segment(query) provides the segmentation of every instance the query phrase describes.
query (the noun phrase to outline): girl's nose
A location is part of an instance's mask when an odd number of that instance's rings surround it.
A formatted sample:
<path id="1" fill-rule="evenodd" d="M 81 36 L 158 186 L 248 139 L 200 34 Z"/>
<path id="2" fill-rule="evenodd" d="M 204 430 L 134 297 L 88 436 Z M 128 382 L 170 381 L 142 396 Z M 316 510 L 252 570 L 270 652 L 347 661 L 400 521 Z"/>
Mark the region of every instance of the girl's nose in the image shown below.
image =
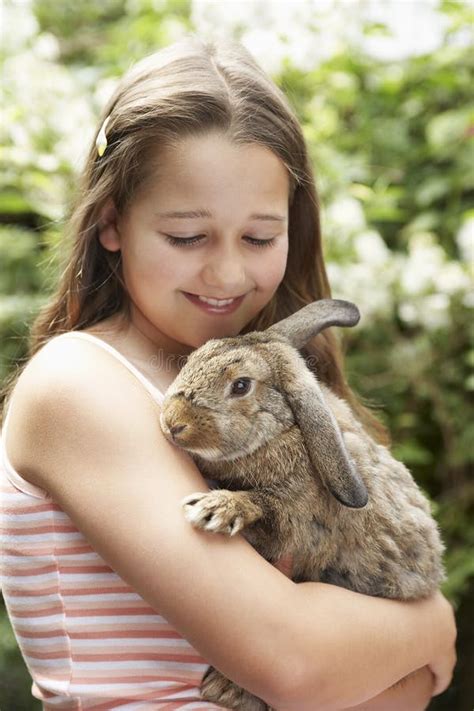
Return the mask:
<path id="1" fill-rule="evenodd" d="M 246 282 L 244 265 L 241 256 L 234 252 L 229 251 L 224 254 L 216 255 L 212 258 L 208 259 L 203 271 L 203 281 L 210 287 L 217 291 L 233 296 L 239 294 Z"/>

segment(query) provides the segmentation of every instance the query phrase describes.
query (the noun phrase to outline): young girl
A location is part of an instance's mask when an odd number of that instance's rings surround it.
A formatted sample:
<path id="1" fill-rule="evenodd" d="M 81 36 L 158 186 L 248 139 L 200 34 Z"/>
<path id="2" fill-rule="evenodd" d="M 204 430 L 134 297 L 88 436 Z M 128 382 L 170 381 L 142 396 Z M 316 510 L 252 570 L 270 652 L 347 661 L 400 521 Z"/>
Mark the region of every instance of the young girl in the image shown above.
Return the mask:
<path id="1" fill-rule="evenodd" d="M 453 671 L 455 631 L 451 607 L 440 593 L 417 603 L 378 599 L 322 583 L 295 584 L 283 572 L 286 560 L 276 567 L 262 559 L 241 535 L 231 539 L 196 531 L 185 520 L 180 502 L 187 494 L 210 487 L 188 455 L 165 440 L 159 426 L 160 402 L 188 354 L 207 340 L 262 329 L 316 299 L 331 296 L 322 254 L 314 179 L 300 125 L 283 95 L 238 42 L 203 42 L 193 34 L 140 62 L 125 76 L 105 110 L 97 142 L 90 151 L 71 224 L 73 250 L 55 296 L 38 317 L 32 331 L 30 359 L 9 395 L 3 434 L 3 590 L 9 616 L 33 681 L 33 693 L 47 709 L 217 709 L 199 698 L 199 683 L 209 664 L 277 709 L 423 709 L 432 695 L 446 689 Z M 383 427 L 363 408 L 345 382 L 341 354 L 333 333 L 326 330 L 303 353 L 320 378 L 348 400 L 376 440 L 386 442 Z M 409 674 L 403 684 L 388 688 Z"/>

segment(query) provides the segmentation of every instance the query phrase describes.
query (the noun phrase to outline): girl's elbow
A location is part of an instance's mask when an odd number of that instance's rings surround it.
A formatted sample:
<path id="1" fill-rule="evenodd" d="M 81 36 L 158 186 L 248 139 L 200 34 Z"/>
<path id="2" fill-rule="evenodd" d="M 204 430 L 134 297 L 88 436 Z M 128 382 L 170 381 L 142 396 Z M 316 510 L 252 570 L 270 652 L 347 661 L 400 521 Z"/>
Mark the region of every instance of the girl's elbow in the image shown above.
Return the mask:
<path id="1" fill-rule="evenodd" d="M 283 668 L 274 674 L 270 681 L 271 693 L 267 702 L 278 711 L 334 711 L 338 708 L 334 699 L 336 691 L 329 688 L 328 680 L 324 678 L 324 673 L 318 673 L 317 664 L 312 664 L 309 670 L 308 665 L 299 660 L 295 664 L 291 664 L 287 659 L 283 658 Z"/>

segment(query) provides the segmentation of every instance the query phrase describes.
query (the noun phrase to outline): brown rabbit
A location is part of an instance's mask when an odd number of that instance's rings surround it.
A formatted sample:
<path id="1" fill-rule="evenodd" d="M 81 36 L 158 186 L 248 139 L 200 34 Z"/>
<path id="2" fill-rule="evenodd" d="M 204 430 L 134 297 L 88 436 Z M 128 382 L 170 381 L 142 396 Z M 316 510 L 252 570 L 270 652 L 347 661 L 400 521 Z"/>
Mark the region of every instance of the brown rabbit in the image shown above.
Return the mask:
<path id="1" fill-rule="evenodd" d="M 428 502 L 403 464 L 394 459 L 387 448 L 376 443 L 354 416 L 348 404 L 319 382 L 297 351 L 327 326 L 355 326 L 360 316 L 357 307 L 348 301 L 324 299 L 310 304 L 266 330 L 233 337 L 211 340 L 193 352 L 165 395 L 160 421 L 165 436 L 192 455 L 203 475 L 220 483 L 221 489 L 191 495 L 182 500 L 186 517 L 196 528 L 231 535 L 241 532 L 263 557 L 273 563 L 287 555 L 293 556 L 293 581 L 322 581 L 370 595 L 410 600 L 431 594 L 444 578 L 442 555 L 444 548 Z M 243 690 L 211 666 L 202 680 L 201 693 L 204 699 L 228 708 L 252 711 L 267 709 L 265 702 Z"/>

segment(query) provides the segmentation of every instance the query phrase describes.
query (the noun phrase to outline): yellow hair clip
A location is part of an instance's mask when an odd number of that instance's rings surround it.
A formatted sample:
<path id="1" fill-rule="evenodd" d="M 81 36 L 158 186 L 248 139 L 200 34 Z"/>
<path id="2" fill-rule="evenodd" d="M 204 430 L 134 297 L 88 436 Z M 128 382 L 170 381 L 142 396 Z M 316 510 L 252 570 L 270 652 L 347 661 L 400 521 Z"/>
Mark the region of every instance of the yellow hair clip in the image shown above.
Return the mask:
<path id="1" fill-rule="evenodd" d="M 105 131 L 108 123 L 111 117 L 110 118 L 110 114 L 104 121 L 97 137 L 96 141 L 96 145 L 99 157 L 102 157 L 106 149 L 107 145 L 107 139 Z"/>

